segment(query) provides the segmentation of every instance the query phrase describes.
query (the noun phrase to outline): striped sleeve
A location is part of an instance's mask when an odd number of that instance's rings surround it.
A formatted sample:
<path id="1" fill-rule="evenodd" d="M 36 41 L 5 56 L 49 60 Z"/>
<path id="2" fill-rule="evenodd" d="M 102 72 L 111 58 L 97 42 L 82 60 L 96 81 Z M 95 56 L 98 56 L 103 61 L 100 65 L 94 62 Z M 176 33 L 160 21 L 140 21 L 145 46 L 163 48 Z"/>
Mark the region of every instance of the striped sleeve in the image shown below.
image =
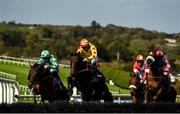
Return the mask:
<path id="1" fill-rule="evenodd" d="M 88 57 L 88 59 L 96 59 L 97 55 L 97 50 L 95 46 L 93 45 L 92 44 L 90 48 L 91 50 L 91 56 Z"/>

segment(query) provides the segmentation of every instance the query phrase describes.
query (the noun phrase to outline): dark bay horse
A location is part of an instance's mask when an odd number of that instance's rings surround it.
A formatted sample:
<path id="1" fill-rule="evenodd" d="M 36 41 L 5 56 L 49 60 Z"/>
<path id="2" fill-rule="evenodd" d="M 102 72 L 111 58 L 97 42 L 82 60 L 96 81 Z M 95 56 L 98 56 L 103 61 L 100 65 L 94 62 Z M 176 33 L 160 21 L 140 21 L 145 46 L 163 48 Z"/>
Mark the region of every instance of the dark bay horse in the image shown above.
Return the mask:
<path id="1" fill-rule="evenodd" d="M 176 91 L 172 85 L 169 92 L 165 89 L 164 82 L 165 77 L 161 76 L 156 76 L 156 78 L 152 71 L 151 67 L 152 63 L 156 60 L 151 56 L 148 56 L 146 59 L 146 61 L 147 67 L 145 71 L 147 74 L 147 79 L 146 79 L 147 81 L 145 92 L 144 102 L 145 104 L 149 102 L 175 102 L 177 93 L 176 92 Z"/>
<path id="2" fill-rule="evenodd" d="M 50 102 L 54 102 L 52 101 L 58 100 L 69 101 L 70 98 L 67 93 L 68 91 L 61 82 L 61 87 L 63 88 L 59 89 L 58 90 L 57 84 L 56 86 L 55 81 L 52 75 L 49 70 L 50 69 L 46 69 L 45 70 L 44 65 L 39 64 L 35 63 L 34 65 L 30 65 L 30 69 L 28 77 L 28 85 L 30 89 L 32 88 L 34 93 L 37 95 L 41 95 L 41 102 L 44 102 L 44 100 L 48 100 Z"/>
<path id="3" fill-rule="evenodd" d="M 73 53 L 71 55 L 70 63 L 70 67 L 71 71 L 70 72 L 71 76 L 69 77 L 68 78 L 68 89 L 71 90 L 72 90 L 73 87 L 77 87 L 78 90 L 81 91 L 82 99 L 84 101 L 98 101 L 103 99 L 106 102 L 112 102 L 113 100 L 111 93 L 110 93 L 108 88 L 106 84 L 105 83 L 105 78 L 101 73 L 102 77 L 99 78 L 97 77 L 95 71 L 97 70 L 91 65 L 87 63 L 89 62 L 84 62 L 82 57 L 79 54 Z"/>
<path id="4" fill-rule="evenodd" d="M 131 78 L 129 82 L 129 86 L 131 97 L 132 103 L 143 103 L 144 97 L 144 86 L 145 88 L 144 84 L 141 84 L 140 82 L 140 78 L 138 78 L 138 77 L 133 75 L 133 74 L 130 73 Z"/>

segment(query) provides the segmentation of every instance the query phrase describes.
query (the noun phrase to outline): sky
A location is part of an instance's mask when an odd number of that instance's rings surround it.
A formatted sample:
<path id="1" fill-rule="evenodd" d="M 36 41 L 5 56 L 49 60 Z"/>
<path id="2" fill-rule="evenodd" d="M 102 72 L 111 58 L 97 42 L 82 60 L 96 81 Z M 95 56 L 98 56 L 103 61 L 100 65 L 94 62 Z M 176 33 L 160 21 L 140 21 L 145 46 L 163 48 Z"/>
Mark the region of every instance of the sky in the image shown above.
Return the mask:
<path id="1" fill-rule="evenodd" d="M 90 26 L 91 22 L 94 20 L 100 24 L 101 26 L 105 26 L 109 24 L 113 24 L 119 26 L 134 28 L 142 28 L 155 31 L 169 33 L 180 33 L 180 0 L 0 0 L 0 22 L 5 21 L 7 22 L 15 20 L 17 23 L 34 24 L 41 24 L 64 25 L 73 25 Z"/>

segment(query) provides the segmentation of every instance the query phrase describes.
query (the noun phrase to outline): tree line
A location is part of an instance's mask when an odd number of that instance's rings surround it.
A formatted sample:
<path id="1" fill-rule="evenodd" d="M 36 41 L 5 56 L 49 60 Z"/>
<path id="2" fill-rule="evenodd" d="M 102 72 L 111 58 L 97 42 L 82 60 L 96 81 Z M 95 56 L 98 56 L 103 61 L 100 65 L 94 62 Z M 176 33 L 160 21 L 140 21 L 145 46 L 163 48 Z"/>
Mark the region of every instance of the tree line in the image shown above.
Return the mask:
<path id="1" fill-rule="evenodd" d="M 140 53 L 146 56 L 148 52 L 146 51 L 149 49 L 153 49 L 160 48 L 167 53 L 173 64 L 176 59 L 180 59 L 180 48 L 176 47 L 171 47 L 166 45 L 167 41 L 163 40 L 166 38 L 172 39 L 176 39 L 178 45 L 180 42 L 180 33 L 174 34 L 169 34 L 162 32 L 152 31 L 141 28 L 131 28 L 113 25 L 114 24 L 109 24 L 103 27 L 98 23 L 96 21 L 92 21 L 89 26 L 82 26 L 78 25 L 74 26 L 55 25 L 29 24 L 25 24 L 17 23 L 13 22 L 0 22 L 0 55 L 6 55 L 20 57 L 39 57 L 40 52 L 45 49 L 47 49 L 55 55 L 59 60 L 66 59 L 70 58 L 70 53 L 76 51 L 79 45 L 79 41 L 83 38 L 86 38 L 96 46 L 98 51 L 98 56 L 101 61 L 110 62 L 118 59 L 118 61 L 125 63 L 132 62 L 135 56 Z"/>

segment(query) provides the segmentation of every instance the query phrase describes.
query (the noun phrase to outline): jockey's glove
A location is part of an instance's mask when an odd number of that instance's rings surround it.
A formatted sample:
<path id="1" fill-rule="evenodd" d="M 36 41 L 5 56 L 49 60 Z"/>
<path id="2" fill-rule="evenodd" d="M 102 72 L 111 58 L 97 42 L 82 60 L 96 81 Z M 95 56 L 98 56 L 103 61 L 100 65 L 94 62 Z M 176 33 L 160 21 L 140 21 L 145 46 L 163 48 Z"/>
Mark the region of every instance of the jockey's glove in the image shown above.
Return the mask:
<path id="1" fill-rule="evenodd" d="M 141 79 L 140 82 L 141 83 L 143 83 L 145 81 Z"/>
<path id="2" fill-rule="evenodd" d="M 44 66 L 45 69 L 49 67 L 48 66 L 46 63 Z"/>
<path id="3" fill-rule="evenodd" d="M 142 76 L 143 75 L 139 74 L 139 78 L 142 78 Z"/>
<path id="4" fill-rule="evenodd" d="M 54 69 L 50 69 L 50 71 L 51 73 L 57 71 Z"/>
<path id="5" fill-rule="evenodd" d="M 89 61 L 88 60 L 87 58 L 83 58 L 84 63 L 85 61 Z"/>
<path id="6" fill-rule="evenodd" d="M 164 67 L 163 70 L 165 72 L 169 72 L 170 70 L 170 68 L 166 67 Z"/>
<path id="7" fill-rule="evenodd" d="M 146 84 L 148 82 L 145 80 L 141 79 L 140 82 L 142 84 Z"/>
<path id="8" fill-rule="evenodd" d="M 93 64 L 97 62 L 95 61 L 97 60 L 93 59 L 91 60 L 91 64 Z"/>
<path id="9" fill-rule="evenodd" d="M 167 72 L 163 72 L 163 76 L 168 76 L 170 74 Z"/>

